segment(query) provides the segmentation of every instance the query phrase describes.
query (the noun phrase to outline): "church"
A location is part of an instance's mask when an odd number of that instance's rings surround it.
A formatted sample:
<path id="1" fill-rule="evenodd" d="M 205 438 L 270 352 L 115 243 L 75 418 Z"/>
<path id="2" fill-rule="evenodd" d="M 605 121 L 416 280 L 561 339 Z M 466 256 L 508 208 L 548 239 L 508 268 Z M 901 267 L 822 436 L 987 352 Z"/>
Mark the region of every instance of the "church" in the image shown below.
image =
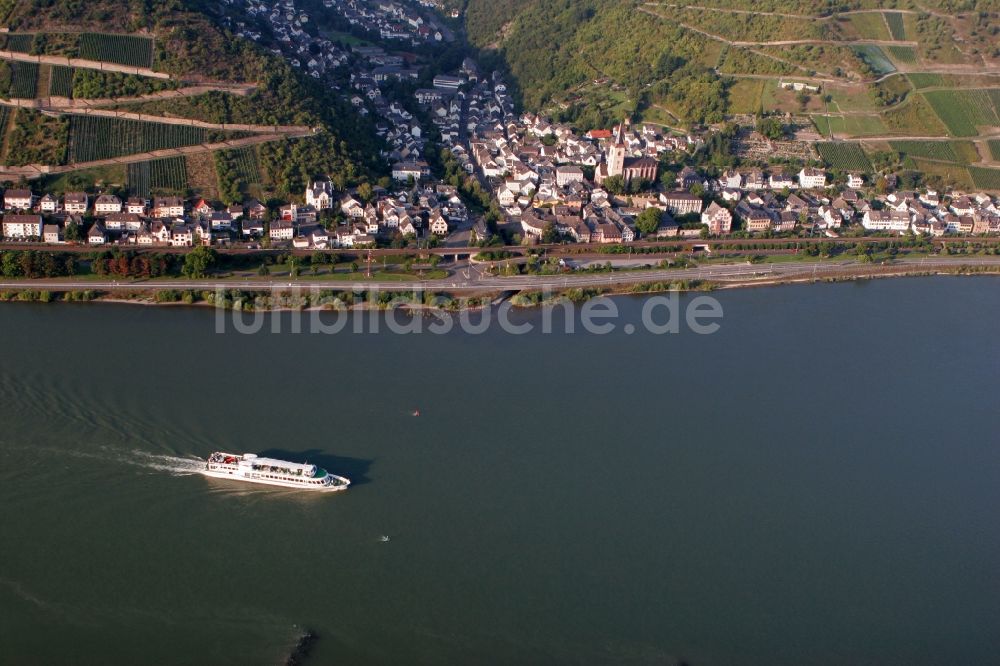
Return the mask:
<path id="1" fill-rule="evenodd" d="M 630 183 L 634 178 L 651 182 L 656 181 L 658 166 L 658 161 L 650 157 L 628 157 L 624 138 L 627 127 L 626 123 L 622 123 L 616 130 L 613 140 L 607 149 L 606 159 L 598 168 L 595 175 L 595 179 L 599 185 L 603 183 L 605 179 L 615 176 L 621 176 L 625 184 Z"/>

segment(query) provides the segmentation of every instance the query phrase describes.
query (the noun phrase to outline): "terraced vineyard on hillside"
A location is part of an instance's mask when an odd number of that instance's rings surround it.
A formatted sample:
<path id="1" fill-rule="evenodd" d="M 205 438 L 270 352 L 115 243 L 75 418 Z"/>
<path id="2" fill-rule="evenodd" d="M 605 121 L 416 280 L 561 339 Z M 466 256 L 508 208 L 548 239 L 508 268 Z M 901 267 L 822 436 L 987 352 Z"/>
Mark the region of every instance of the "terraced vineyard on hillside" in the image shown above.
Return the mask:
<path id="1" fill-rule="evenodd" d="M 138 67 L 152 67 L 154 50 L 153 45 L 153 40 L 149 38 L 129 35 L 111 34 L 85 33 L 80 37 L 80 58 L 103 61 Z"/>
<path id="2" fill-rule="evenodd" d="M 209 141 L 211 133 L 201 128 L 96 116 L 72 116 L 70 124 L 70 147 L 69 158 L 71 162 L 84 162 L 164 149 L 201 144 Z"/>

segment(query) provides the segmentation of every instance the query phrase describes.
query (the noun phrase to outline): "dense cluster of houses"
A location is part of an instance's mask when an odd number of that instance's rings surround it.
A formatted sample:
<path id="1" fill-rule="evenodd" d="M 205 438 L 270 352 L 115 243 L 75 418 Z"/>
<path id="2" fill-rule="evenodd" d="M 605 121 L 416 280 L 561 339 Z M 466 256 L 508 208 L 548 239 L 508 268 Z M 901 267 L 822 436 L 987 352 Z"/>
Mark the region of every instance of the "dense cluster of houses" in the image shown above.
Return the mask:
<path id="1" fill-rule="evenodd" d="M 298 68 L 304 67 L 311 76 L 318 79 L 328 72 L 347 63 L 350 54 L 336 46 L 331 41 L 320 36 L 311 35 L 305 28 L 310 19 L 307 12 L 297 9 L 293 0 L 223 0 L 225 4 L 241 10 L 241 16 L 227 15 L 227 27 L 239 36 L 259 43 L 263 38 L 259 23 L 265 24 L 282 48 L 277 51 L 287 56 L 291 65 Z"/>
<path id="2" fill-rule="evenodd" d="M 454 34 L 431 12 L 420 12 L 411 3 L 393 0 L 324 0 L 324 5 L 328 8 L 335 8 L 351 25 L 379 35 L 382 39 L 398 41 L 414 46 L 429 43 L 454 41 Z"/>
<path id="3" fill-rule="evenodd" d="M 7 242 L 38 241 L 54 244 L 66 242 L 67 228 L 72 225 L 79 232 L 73 240 L 97 246 L 111 243 L 126 245 L 181 247 L 200 245 L 226 245 L 238 240 L 255 241 L 267 238 L 272 245 L 300 248 L 369 247 L 380 237 L 387 238 L 397 235 L 419 237 L 427 235 L 445 236 L 453 226 L 468 221 L 468 213 L 455 188 L 445 185 L 429 186 L 390 193 L 378 188 L 372 202 L 365 204 L 350 194 L 337 194 L 329 180 L 310 183 L 304 195 L 305 204 L 291 203 L 281 207 L 272 220 L 267 207 L 255 200 L 219 210 L 203 199 L 190 203 L 179 197 L 159 197 L 151 202 L 140 198 L 122 199 L 113 194 L 102 194 L 93 198 L 82 192 L 67 193 L 61 198 L 48 194 L 38 198 L 29 190 L 8 188 L 3 197 L 2 236 Z M 327 228 L 332 216 L 322 216 L 325 211 L 340 212 L 347 222 Z"/>
<path id="4" fill-rule="evenodd" d="M 496 197 L 508 216 L 518 217 L 531 206 L 540 207 L 568 204 L 575 205 L 591 186 L 591 180 L 585 177 L 584 167 L 593 170 L 593 184 L 598 186 L 611 177 L 620 177 L 625 185 L 637 180 L 651 183 L 657 179 L 659 155 L 667 151 L 688 151 L 698 146 L 698 140 L 685 136 L 662 135 L 650 126 L 635 130 L 626 124 L 619 125 L 614 131 L 592 131 L 580 137 L 567 125 L 554 124 L 543 118 L 532 114 L 524 114 L 505 125 L 475 130 L 470 141 L 470 150 L 473 163 L 469 170 L 476 170 L 496 184 Z"/>

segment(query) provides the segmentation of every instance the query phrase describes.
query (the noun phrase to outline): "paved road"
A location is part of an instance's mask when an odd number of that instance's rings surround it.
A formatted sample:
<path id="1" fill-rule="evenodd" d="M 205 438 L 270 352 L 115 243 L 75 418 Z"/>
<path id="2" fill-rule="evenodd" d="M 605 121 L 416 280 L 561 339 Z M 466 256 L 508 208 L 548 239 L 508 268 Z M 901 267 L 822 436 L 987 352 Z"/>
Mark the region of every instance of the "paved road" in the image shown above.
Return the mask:
<path id="1" fill-rule="evenodd" d="M 949 259 L 904 259 L 887 265 L 860 263 L 850 260 L 766 264 L 720 264 L 693 268 L 626 271 L 610 273 L 499 277 L 484 275 L 474 267 L 462 269 L 443 279 L 403 282 L 371 280 L 353 281 L 310 280 L 307 276 L 293 282 L 277 279 L 130 281 L 97 281 L 64 279 L 46 280 L 24 280 L 0 282 L 0 289 L 24 288 L 58 290 L 134 291 L 143 289 L 212 290 L 216 287 L 257 291 L 320 290 L 383 290 L 387 291 L 432 290 L 496 291 L 552 288 L 610 287 L 627 284 L 689 280 L 706 280 L 723 284 L 763 282 L 778 280 L 898 274 L 952 270 L 959 267 L 1000 267 L 1000 257 L 969 257 Z"/>

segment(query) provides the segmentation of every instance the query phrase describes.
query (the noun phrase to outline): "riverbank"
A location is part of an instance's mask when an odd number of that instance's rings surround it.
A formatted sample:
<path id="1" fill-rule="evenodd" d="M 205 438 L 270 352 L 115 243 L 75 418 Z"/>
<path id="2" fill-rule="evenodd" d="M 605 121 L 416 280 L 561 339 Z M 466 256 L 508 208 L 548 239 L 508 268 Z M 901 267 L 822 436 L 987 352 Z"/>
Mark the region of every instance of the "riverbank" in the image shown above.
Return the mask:
<path id="1" fill-rule="evenodd" d="M 827 283 L 867 279 L 942 275 L 983 275 L 1000 273 L 1000 262 L 994 258 L 982 258 L 974 262 L 965 259 L 881 263 L 818 263 L 810 265 L 787 265 L 719 264 L 701 268 L 615 273 L 603 276 L 525 276 L 460 283 L 439 280 L 405 283 L 358 282 L 335 289 L 328 283 L 304 281 L 253 283 L 218 280 L 172 280 L 168 282 L 73 282 L 62 280 L 29 280 L 0 283 L 0 302 L 76 303 L 89 302 L 145 305 L 215 307 L 247 311 L 343 310 L 375 310 L 394 309 L 456 311 L 482 308 L 509 300 L 514 307 L 535 307 L 562 301 L 580 302 L 599 296 L 725 290 L 822 282 Z"/>

